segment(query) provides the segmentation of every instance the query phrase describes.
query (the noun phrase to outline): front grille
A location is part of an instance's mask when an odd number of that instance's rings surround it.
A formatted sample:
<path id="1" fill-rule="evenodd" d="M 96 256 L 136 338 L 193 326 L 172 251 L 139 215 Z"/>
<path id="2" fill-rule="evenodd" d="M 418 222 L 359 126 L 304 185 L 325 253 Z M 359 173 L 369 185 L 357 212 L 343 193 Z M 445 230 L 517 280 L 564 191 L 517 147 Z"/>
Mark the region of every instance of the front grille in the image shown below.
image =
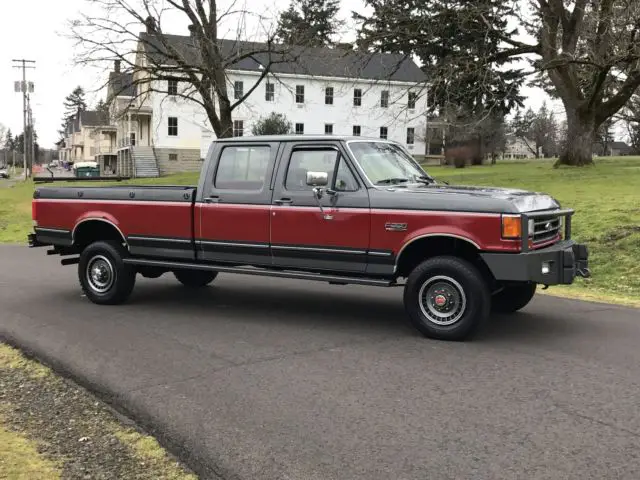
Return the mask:
<path id="1" fill-rule="evenodd" d="M 556 238 L 562 226 L 560 217 L 555 215 L 551 215 L 547 216 L 534 218 L 533 244 L 544 242 Z"/>

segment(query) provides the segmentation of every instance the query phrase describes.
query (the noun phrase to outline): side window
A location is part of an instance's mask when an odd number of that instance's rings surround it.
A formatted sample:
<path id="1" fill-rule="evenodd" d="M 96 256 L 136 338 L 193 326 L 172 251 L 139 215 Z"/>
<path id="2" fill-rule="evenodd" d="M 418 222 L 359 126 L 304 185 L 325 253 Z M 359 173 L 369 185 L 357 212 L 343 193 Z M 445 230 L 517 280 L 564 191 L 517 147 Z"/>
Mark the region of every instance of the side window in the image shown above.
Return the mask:
<path id="1" fill-rule="evenodd" d="M 214 182 L 215 188 L 222 189 L 249 190 L 261 190 L 265 183 L 270 156 L 270 146 L 228 146 L 223 149 L 218 164 Z"/>
<path id="2" fill-rule="evenodd" d="M 337 169 L 334 187 L 335 191 L 352 192 L 358 190 L 358 184 L 352 172 L 348 166 L 344 158 L 341 158 Z"/>
<path id="3" fill-rule="evenodd" d="M 299 191 L 310 190 L 313 188 L 306 184 L 307 171 L 322 172 L 327 172 L 330 182 L 333 177 L 339 153 L 333 149 L 323 149 L 303 150 L 293 150 L 288 167 L 285 182 L 285 189 L 292 191 Z"/>

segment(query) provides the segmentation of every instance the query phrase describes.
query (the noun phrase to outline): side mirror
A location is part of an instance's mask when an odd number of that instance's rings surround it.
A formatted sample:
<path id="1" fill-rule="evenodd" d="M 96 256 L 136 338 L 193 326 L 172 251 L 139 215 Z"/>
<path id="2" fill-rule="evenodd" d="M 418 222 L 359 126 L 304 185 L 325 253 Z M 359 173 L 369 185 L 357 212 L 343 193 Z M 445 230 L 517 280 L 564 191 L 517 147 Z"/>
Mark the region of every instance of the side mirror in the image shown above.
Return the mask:
<path id="1" fill-rule="evenodd" d="M 308 186 L 317 187 L 323 187 L 328 185 L 328 172 L 318 172 L 308 171 L 306 177 L 306 182 Z"/>

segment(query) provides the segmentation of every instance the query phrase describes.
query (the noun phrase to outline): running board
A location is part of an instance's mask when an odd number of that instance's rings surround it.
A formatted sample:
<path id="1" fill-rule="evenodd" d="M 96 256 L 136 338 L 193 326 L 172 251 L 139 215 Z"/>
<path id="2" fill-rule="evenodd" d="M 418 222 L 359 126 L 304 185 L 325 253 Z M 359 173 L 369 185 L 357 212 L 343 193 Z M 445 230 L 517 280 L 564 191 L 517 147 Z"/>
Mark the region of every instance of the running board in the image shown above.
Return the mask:
<path id="1" fill-rule="evenodd" d="M 130 265 L 161 268 L 170 270 L 177 269 L 197 270 L 214 271 L 224 273 L 232 273 L 250 275 L 274 277 L 290 279 L 310 280 L 321 281 L 338 284 L 354 284 L 385 287 L 398 286 L 394 281 L 390 280 L 354 277 L 289 271 L 262 269 L 251 267 L 233 267 L 218 265 L 167 261 L 131 258 L 124 258 L 123 262 Z"/>

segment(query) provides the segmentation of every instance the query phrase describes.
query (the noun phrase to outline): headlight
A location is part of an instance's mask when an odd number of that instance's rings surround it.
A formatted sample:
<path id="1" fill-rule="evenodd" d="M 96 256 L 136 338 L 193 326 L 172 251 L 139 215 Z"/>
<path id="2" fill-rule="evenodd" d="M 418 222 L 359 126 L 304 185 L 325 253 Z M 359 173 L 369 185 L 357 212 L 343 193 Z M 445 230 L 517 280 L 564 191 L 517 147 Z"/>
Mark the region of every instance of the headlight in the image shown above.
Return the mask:
<path id="1" fill-rule="evenodd" d="M 507 239 L 520 239 L 522 236 L 522 219 L 520 215 L 502 215 L 502 238 Z M 535 224 L 534 220 L 530 219 L 528 222 L 528 236 L 532 237 L 534 232 Z"/>

